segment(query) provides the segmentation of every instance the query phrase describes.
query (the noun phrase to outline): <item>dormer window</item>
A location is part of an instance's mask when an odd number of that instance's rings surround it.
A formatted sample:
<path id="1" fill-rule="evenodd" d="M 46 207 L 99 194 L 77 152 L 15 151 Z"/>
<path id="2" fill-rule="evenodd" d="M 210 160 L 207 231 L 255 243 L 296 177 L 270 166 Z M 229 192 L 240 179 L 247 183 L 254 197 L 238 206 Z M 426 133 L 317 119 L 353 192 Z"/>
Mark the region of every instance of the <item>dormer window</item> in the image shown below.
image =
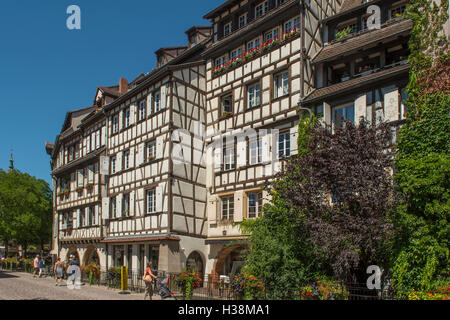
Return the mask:
<path id="1" fill-rule="evenodd" d="M 247 26 L 248 18 L 248 13 L 244 13 L 243 15 L 239 16 L 239 28 L 241 28 L 245 26 L 246 24 Z"/>
<path id="2" fill-rule="evenodd" d="M 196 39 L 195 35 L 191 35 L 189 39 L 190 44 L 195 44 L 196 43 Z"/>
<path id="3" fill-rule="evenodd" d="M 298 16 L 289 20 L 283 24 L 283 31 L 284 33 L 289 32 L 295 29 L 300 29 L 300 17 Z"/>
<path id="4" fill-rule="evenodd" d="M 162 64 L 163 58 L 162 60 L 162 55 L 159 55 L 157 58 L 158 62 L 157 60 L 158 64 L 158 66 L 161 66 Z"/>
<path id="5" fill-rule="evenodd" d="M 226 57 L 224 56 L 221 57 L 215 60 L 215 67 L 217 68 L 222 66 L 225 65 L 226 61 Z"/>
<path id="6" fill-rule="evenodd" d="M 279 30 L 280 29 L 276 28 L 272 30 L 266 33 L 265 32 L 264 38 L 264 42 L 269 42 L 271 40 L 278 38 L 279 34 Z"/>
<path id="7" fill-rule="evenodd" d="M 268 12 L 269 8 L 269 4 L 268 1 L 265 1 L 255 7 L 255 18 L 258 18 L 264 15 Z"/>
<path id="8" fill-rule="evenodd" d="M 259 38 L 257 38 L 247 43 L 247 51 L 251 50 L 255 48 L 258 48 L 260 44 L 260 42 Z"/>
<path id="9" fill-rule="evenodd" d="M 224 36 L 227 36 L 231 34 L 232 30 L 232 23 L 230 22 L 224 25 Z"/>

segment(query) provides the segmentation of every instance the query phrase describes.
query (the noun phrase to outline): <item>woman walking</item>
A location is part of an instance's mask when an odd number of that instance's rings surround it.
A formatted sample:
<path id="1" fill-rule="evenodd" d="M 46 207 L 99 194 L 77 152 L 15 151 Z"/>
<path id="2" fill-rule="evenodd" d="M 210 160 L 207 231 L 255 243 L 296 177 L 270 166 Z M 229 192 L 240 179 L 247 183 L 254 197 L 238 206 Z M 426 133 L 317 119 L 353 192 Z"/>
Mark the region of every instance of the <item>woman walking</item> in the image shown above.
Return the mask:
<path id="1" fill-rule="evenodd" d="M 156 277 L 152 272 L 151 267 L 152 266 L 151 262 L 148 262 L 147 264 L 147 268 L 145 274 L 143 278 L 144 282 L 145 282 L 146 288 L 144 299 L 145 301 L 147 296 L 148 295 L 150 300 L 152 300 L 153 292 L 153 280 L 157 278 Z"/>
<path id="2" fill-rule="evenodd" d="M 63 274 L 63 263 L 62 263 L 60 258 L 58 258 L 55 264 L 54 269 L 55 276 L 56 280 L 56 286 L 59 286 L 59 282 L 60 284 L 62 282 Z"/>

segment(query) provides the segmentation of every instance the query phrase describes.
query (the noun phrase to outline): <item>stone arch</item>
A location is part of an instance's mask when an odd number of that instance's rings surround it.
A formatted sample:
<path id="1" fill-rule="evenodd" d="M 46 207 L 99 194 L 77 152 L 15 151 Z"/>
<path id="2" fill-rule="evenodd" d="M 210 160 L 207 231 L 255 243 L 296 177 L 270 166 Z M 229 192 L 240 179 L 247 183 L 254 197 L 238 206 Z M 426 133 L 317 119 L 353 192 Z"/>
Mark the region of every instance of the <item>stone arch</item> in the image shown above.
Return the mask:
<path id="1" fill-rule="evenodd" d="M 219 278 L 223 271 L 225 264 L 226 260 L 230 254 L 231 255 L 234 251 L 236 251 L 239 249 L 244 250 L 248 248 L 248 246 L 244 244 L 238 244 L 226 247 L 220 251 L 216 259 L 215 260 L 213 268 L 211 275 L 212 277 L 212 281 L 219 281 Z"/>
<path id="2" fill-rule="evenodd" d="M 79 263 L 81 263 L 80 256 L 76 247 L 73 247 L 69 248 L 66 254 L 65 261 L 70 261 L 70 256 L 73 255 L 74 255 Z"/>
<path id="3" fill-rule="evenodd" d="M 192 270 L 201 274 L 201 278 L 203 277 L 205 270 L 206 265 L 206 261 L 202 253 L 198 251 L 194 250 L 189 255 L 186 260 L 186 268 L 192 269 Z"/>
<path id="4" fill-rule="evenodd" d="M 84 267 L 88 265 L 88 264 L 92 262 L 98 264 L 96 265 L 100 265 L 100 256 L 98 252 L 96 247 L 91 245 L 85 251 L 82 262 L 82 266 Z"/>

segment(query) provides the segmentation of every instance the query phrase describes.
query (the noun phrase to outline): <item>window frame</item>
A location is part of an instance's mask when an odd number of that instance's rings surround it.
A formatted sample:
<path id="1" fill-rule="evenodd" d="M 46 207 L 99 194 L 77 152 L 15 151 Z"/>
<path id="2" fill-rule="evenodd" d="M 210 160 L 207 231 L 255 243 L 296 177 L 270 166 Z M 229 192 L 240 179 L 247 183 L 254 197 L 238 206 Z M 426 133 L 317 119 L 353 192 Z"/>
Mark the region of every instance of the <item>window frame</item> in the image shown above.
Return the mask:
<path id="1" fill-rule="evenodd" d="M 247 219 L 256 219 L 260 217 L 261 217 L 262 213 L 263 203 L 263 193 L 260 189 L 259 191 L 250 191 L 246 192 L 246 215 Z M 250 197 L 252 196 L 256 196 L 255 206 L 254 204 L 255 211 L 254 216 L 250 216 L 250 207 L 251 209 L 250 202 Z"/>
<path id="2" fill-rule="evenodd" d="M 255 19 L 261 18 L 262 17 L 267 14 L 267 13 L 269 10 L 269 2 L 270 1 L 266 0 L 260 3 L 256 5 L 255 4 L 254 15 Z M 258 13 L 258 12 L 260 8 L 262 9 L 260 13 Z"/>
<path id="3" fill-rule="evenodd" d="M 262 98 L 261 83 L 259 80 L 258 82 L 254 82 L 247 85 L 246 86 L 246 110 L 252 110 L 262 105 Z M 256 100 L 254 105 L 251 105 L 251 100 L 252 102 L 250 89 L 258 87 L 259 89 L 255 92 L 252 94 L 255 95 L 254 101 L 255 100 Z"/>
<path id="4" fill-rule="evenodd" d="M 284 70 L 284 71 L 277 73 L 273 75 L 273 99 L 279 99 L 290 95 L 290 74 L 289 70 Z M 279 87 L 279 84 L 278 79 L 281 79 L 281 87 Z M 283 91 L 282 95 L 278 94 L 280 89 Z M 286 79 L 285 77 L 286 74 Z"/>
<path id="5" fill-rule="evenodd" d="M 287 158 L 291 156 L 291 136 L 290 131 L 280 131 L 278 135 L 277 149 L 278 153 L 278 159 L 283 159 Z M 290 144 L 289 145 L 289 146 L 286 145 Z"/>
<path id="6" fill-rule="evenodd" d="M 225 117 L 233 113 L 234 109 L 234 103 L 233 96 L 232 92 L 230 92 L 223 94 L 220 98 L 220 117 Z M 230 106 L 231 110 L 229 111 L 225 110 L 223 101 L 228 97 L 230 98 Z M 224 114 L 227 113 L 226 115 Z"/>
<path id="7" fill-rule="evenodd" d="M 156 206 L 157 208 L 156 203 L 157 200 L 156 195 L 156 188 L 152 188 L 145 190 L 145 211 L 146 215 L 151 215 L 157 213 Z M 152 202 L 151 207 L 149 204 L 149 193 L 152 193 Z M 154 210 L 150 211 L 149 210 L 150 208 Z"/>
<path id="8" fill-rule="evenodd" d="M 145 120 L 147 116 L 147 103 L 146 99 L 143 99 L 138 102 L 138 122 Z"/>
<path id="9" fill-rule="evenodd" d="M 234 221 L 234 193 L 233 195 L 221 196 L 220 199 L 220 220 L 222 221 L 226 221 L 230 222 Z M 225 208 L 224 206 L 225 202 L 223 201 L 226 201 L 226 214 L 224 214 L 224 210 Z"/>

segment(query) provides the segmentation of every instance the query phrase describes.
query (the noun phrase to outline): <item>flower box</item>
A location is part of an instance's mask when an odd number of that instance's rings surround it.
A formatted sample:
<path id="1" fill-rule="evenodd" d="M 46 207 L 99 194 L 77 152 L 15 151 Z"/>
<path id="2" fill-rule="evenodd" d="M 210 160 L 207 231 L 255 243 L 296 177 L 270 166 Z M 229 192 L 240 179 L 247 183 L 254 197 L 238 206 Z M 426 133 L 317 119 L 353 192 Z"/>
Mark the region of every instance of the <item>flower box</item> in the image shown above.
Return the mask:
<path id="1" fill-rule="evenodd" d="M 77 188 L 76 191 L 78 193 L 82 193 L 84 189 L 85 188 Z"/>
<path id="2" fill-rule="evenodd" d="M 232 112 L 227 112 L 225 110 L 222 114 L 222 117 L 227 117 L 232 115 Z"/>
<path id="3" fill-rule="evenodd" d="M 147 161 L 153 161 L 155 158 L 155 156 L 149 156 L 147 159 Z"/>

